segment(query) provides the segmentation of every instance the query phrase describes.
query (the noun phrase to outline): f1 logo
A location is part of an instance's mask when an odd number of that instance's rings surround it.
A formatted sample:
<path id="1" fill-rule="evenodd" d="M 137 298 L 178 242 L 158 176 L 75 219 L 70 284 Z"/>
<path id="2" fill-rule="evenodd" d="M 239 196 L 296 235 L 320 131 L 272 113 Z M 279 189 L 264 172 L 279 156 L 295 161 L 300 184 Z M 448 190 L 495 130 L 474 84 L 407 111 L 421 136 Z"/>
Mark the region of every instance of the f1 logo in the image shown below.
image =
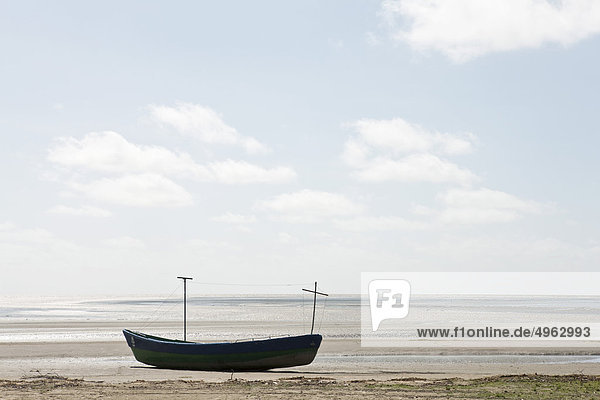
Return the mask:
<path id="1" fill-rule="evenodd" d="M 400 319 L 407 316 L 409 309 L 410 291 L 411 291 L 409 282 L 405 280 L 391 279 L 380 279 L 369 282 L 369 296 L 371 315 L 372 331 L 377 331 L 382 321 L 386 319 Z"/>

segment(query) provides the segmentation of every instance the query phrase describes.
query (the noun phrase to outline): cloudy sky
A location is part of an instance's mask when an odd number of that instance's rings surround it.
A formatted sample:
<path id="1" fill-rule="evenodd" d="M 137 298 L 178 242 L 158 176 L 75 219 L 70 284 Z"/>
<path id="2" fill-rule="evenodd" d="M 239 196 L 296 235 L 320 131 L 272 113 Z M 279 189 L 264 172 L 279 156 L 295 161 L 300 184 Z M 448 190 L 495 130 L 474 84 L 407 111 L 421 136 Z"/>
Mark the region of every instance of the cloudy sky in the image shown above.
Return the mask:
<path id="1" fill-rule="evenodd" d="M 301 283 L 319 280 L 321 287 L 336 293 L 358 292 L 361 271 L 590 271 L 600 266 L 599 156 L 600 56 L 600 2 L 593 0 L 466 0 L 260 1 L 0 2 L 0 244 L 0 295 L 49 295 L 162 293 L 177 284 L 175 276 L 189 273 L 197 282 Z"/>

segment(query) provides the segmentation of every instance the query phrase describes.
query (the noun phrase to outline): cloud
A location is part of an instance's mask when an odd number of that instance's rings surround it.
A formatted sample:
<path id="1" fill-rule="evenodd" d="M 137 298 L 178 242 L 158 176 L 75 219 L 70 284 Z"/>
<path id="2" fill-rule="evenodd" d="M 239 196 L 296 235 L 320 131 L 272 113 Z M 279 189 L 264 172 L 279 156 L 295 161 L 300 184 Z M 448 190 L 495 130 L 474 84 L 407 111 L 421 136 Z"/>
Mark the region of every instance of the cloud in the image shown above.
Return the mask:
<path id="1" fill-rule="evenodd" d="M 176 207 L 185 206 L 193 204 L 192 196 L 182 187 L 170 180 L 158 174 L 138 174 L 134 175 L 127 175 L 114 178 L 104 178 L 86 183 L 73 183 L 69 186 L 74 190 L 96 201 L 122 205 L 142 207 Z"/>
<path id="2" fill-rule="evenodd" d="M 205 182 L 214 182 L 230 184 L 275 183 L 289 182 L 297 177 L 295 171 L 288 167 L 265 168 L 243 161 L 226 160 L 203 165 L 195 162 L 189 154 L 181 152 L 174 152 L 160 146 L 149 146 L 133 144 L 116 132 L 107 131 L 98 133 L 89 133 L 81 139 L 70 137 L 58 138 L 48 151 L 47 159 L 56 165 L 70 169 L 117 174 L 156 174 L 179 178 L 185 178 Z"/>
<path id="3" fill-rule="evenodd" d="M 27 268 L 34 269 L 39 269 L 42 274 L 49 270 L 56 272 L 53 268 L 49 268 L 53 261 L 58 259 L 64 262 L 54 264 L 59 270 L 67 268 L 66 264 L 75 260 L 82 261 L 78 256 L 80 247 L 75 244 L 60 238 L 48 230 L 39 227 L 33 228 L 23 228 L 11 223 L 2 223 L 0 226 L 0 254 L 2 254 L 2 262 L 7 272 L 16 271 L 22 271 Z"/>
<path id="4" fill-rule="evenodd" d="M 356 214 L 362 212 L 363 207 L 342 195 L 333 193 L 318 191 L 306 190 L 278 195 L 270 200 L 262 202 L 259 207 L 263 209 L 277 213 L 281 219 L 290 222 L 316 222 L 326 218 L 343 216 Z"/>
<path id="5" fill-rule="evenodd" d="M 57 138 L 54 145 L 49 148 L 47 157 L 50 162 L 65 167 L 108 173 L 153 173 L 179 177 L 185 177 L 206 180 L 210 179 L 210 171 L 204 166 L 197 164 L 189 154 L 173 152 L 163 147 L 138 145 L 131 143 L 118 133 L 110 131 L 86 134 L 82 139 L 70 137 Z"/>
<path id="6" fill-rule="evenodd" d="M 354 174 L 359 180 L 375 182 L 393 181 L 447 183 L 454 183 L 462 185 L 467 185 L 478 179 L 469 169 L 463 168 L 439 156 L 452 156 L 470 153 L 474 149 L 475 137 L 471 133 L 453 134 L 427 131 L 421 127 L 397 118 L 390 120 L 381 120 L 363 119 L 347 125 L 357 131 L 358 135 L 347 140 L 345 144 L 342 159 L 346 164 L 355 170 Z"/>
<path id="7" fill-rule="evenodd" d="M 388 120 L 362 119 L 348 125 L 356 130 L 360 135 L 361 140 L 367 145 L 377 149 L 387 150 L 396 154 L 420 152 L 432 152 L 451 155 L 465 154 L 472 152 L 475 138 L 473 134 L 467 133 L 461 135 L 428 131 L 416 124 L 409 123 L 399 118 Z"/>
<path id="8" fill-rule="evenodd" d="M 426 222 L 406 220 L 406 219 L 399 217 L 370 217 L 362 216 L 344 220 L 336 220 L 335 223 L 338 227 L 344 230 L 361 232 L 366 231 L 380 231 L 403 230 L 421 230 L 429 228 L 430 224 Z"/>
<path id="9" fill-rule="evenodd" d="M 76 238 L 68 238 L 40 227 L 29 227 L 0 223 L 0 252 L 2 259 L 4 278 L 0 286 L 4 295 L 29 293 L 38 296 L 42 294 L 55 295 L 64 294 L 65 287 L 60 286 L 61 282 L 71 283 L 76 281 L 76 292 L 83 294 L 126 291 L 126 286 L 110 280 L 115 274 L 122 274 L 124 281 L 129 281 L 139 274 L 138 266 L 143 265 L 144 271 L 159 271 L 163 252 L 170 252 L 168 247 L 163 248 L 161 252 L 156 252 L 151 248 L 135 251 L 134 241 L 130 241 L 130 247 L 125 247 L 125 240 L 98 240 L 95 232 L 75 232 Z M 164 257 L 165 261 L 178 255 L 171 254 Z M 107 248 L 112 243 L 115 247 Z"/>
<path id="10" fill-rule="evenodd" d="M 229 213 L 216 217 L 211 218 L 214 221 L 221 222 L 231 224 L 241 224 L 239 225 L 255 223 L 257 220 L 254 215 L 244 215 Z"/>
<path id="11" fill-rule="evenodd" d="M 123 236 L 107 239 L 103 242 L 107 245 L 113 247 L 125 249 L 141 249 L 146 247 L 143 241 L 129 236 Z"/>
<path id="12" fill-rule="evenodd" d="M 594 270 L 600 260 L 600 248 L 597 243 L 588 244 L 579 242 L 573 243 L 551 237 L 533 237 L 513 233 L 509 237 L 479 233 L 475 236 L 453 235 L 443 237 L 437 242 L 426 243 L 415 247 L 419 259 L 425 259 L 435 253 L 436 257 L 434 263 L 442 257 L 450 268 L 462 268 L 466 265 L 478 265 L 485 270 L 492 271 L 504 270 L 531 271 L 537 270 L 541 271 Z"/>
<path id="13" fill-rule="evenodd" d="M 551 209 L 551 207 L 531 200 L 523 200 L 513 195 L 500 191 L 483 188 L 474 190 L 468 189 L 453 189 L 439 195 L 438 198 L 445 207 L 439 215 L 440 222 L 451 224 L 471 224 L 494 223 L 511 222 L 527 214 L 538 214 Z"/>
<path id="14" fill-rule="evenodd" d="M 4 232 L 12 230 L 16 227 L 15 226 L 13 223 L 9 222 L 2 222 L 4 223 L 0 223 L 0 232 Z"/>
<path id="15" fill-rule="evenodd" d="M 193 238 L 185 241 L 182 245 L 183 249 L 188 250 L 193 250 L 198 252 L 203 255 L 209 254 L 215 256 L 219 256 L 223 254 L 229 254 L 238 252 L 241 248 L 236 244 L 225 241 L 209 240 L 198 238 Z"/>
<path id="16" fill-rule="evenodd" d="M 394 160 L 384 157 L 375 159 L 366 166 L 355 173 L 360 180 L 374 182 L 381 182 L 397 180 L 407 182 L 455 183 L 464 185 L 468 184 L 476 179 L 475 175 L 467 169 L 461 168 L 454 164 L 430 154 L 415 154 L 403 158 L 399 160 Z"/>
<path id="17" fill-rule="evenodd" d="M 366 182 L 387 182 L 391 181 L 412 182 L 423 182 L 458 185 L 462 187 L 448 190 L 438 195 L 438 201 L 442 204 L 442 208 L 430 208 L 418 205 L 413 206 L 413 214 L 426 218 L 425 222 L 421 220 L 409 220 L 399 217 L 381 217 L 363 216 L 347 219 L 339 219 L 334 222 L 339 228 L 357 231 L 373 231 L 429 229 L 442 224 L 478 224 L 514 221 L 527 214 L 535 214 L 552 209 L 547 205 L 522 199 L 504 192 L 484 188 L 476 189 L 471 188 L 479 179 L 473 172 L 448 160 L 447 157 L 471 153 L 475 149 L 476 137 L 470 133 L 454 134 L 429 131 L 418 125 L 409 123 L 399 118 L 388 120 L 363 119 L 347 125 L 358 133 L 346 141 L 341 158 L 353 170 L 353 174 L 358 180 Z"/>
<path id="18" fill-rule="evenodd" d="M 283 183 L 292 181 L 296 178 L 296 174 L 294 170 L 288 167 L 284 167 L 264 168 L 244 161 L 226 160 L 227 161 L 209 163 L 209 168 L 213 180 L 217 182 L 231 184 L 270 183 Z"/>
<path id="19" fill-rule="evenodd" d="M 298 240 L 293 236 L 286 232 L 279 232 L 277 236 L 279 242 L 283 244 L 292 244 L 297 243 Z"/>
<path id="20" fill-rule="evenodd" d="M 379 36 L 376 34 L 372 32 L 367 32 L 365 36 L 365 40 L 368 45 L 371 46 L 379 46 L 381 43 L 382 42 Z"/>
<path id="21" fill-rule="evenodd" d="M 49 213 L 56 214 L 76 216 L 83 216 L 100 218 L 107 217 L 111 216 L 113 214 L 109 211 L 104 209 L 90 206 L 75 207 L 71 207 L 62 205 L 58 205 L 48 210 Z"/>
<path id="22" fill-rule="evenodd" d="M 43 244 L 59 243 L 58 239 L 50 232 L 41 228 L 31 228 L 27 229 L 21 228 L 11 223 L 0 224 L 0 242 L 24 243 Z"/>
<path id="23" fill-rule="evenodd" d="M 552 206 L 529 200 L 524 200 L 504 192 L 483 188 L 479 189 L 453 189 L 440 193 L 437 197 L 442 206 L 439 210 L 418 205 L 412 206 L 412 213 L 421 219 L 409 219 L 393 216 L 354 216 L 344 219 L 337 219 L 333 222 L 338 228 L 349 231 L 363 232 L 376 231 L 410 231 L 438 229 L 444 225 L 465 225 L 512 222 L 527 215 L 544 213 L 553 210 Z"/>
<path id="24" fill-rule="evenodd" d="M 528 48 L 536 48 L 546 44 L 570 45 L 600 32 L 600 3 L 595 0 L 427 0 L 385 0 L 382 4 L 381 15 L 392 29 L 392 38 L 397 41 L 406 43 L 418 51 L 432 50 L 441 52 L 455 62 L 461 63 L 486 54 Z"/>
<path id="25" fill-rule="evenodd" d="M 337 50 L 344 48 L 344 44 L 343 40 L 339 39 L 336 39 L 330 38 L 327 41 L 328 45 L 333 48 Z"/>
<path id="26" fill-rule="evenodd" d="M 180 133 L 190 136 L 210 144 L 219 144 L 241 146 L 250 154 L 255 154 L 268 152 L 268 148 L 263 144 L 254 138 L 240 135 L 236 129 L 228 125 L 222 120 L 221 115 L 210 108 L 195 104 L 185 103 L 179 103 L 174 107 L 159 105 L 153 105 L 149 106 L 150 111 L 152 118 L 160 124 L 172 126 Z"/>

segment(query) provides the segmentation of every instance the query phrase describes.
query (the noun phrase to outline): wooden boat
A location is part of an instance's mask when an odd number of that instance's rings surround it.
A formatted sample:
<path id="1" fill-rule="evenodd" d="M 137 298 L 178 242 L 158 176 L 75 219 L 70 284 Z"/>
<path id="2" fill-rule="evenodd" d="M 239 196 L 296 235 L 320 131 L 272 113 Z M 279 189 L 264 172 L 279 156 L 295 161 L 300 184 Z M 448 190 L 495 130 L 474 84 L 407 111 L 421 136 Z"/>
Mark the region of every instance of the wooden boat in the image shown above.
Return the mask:
<path id="1" fill-rule="evenodd" d="M 309 334 L 305 335 L 238 342 L 212 343 L 201 343 L 167 339 L 124 329 L 123 334 L 137 361 L 160 368 L 175 369 L 204 370 L 221 371 L 257 371 L 304 365 L 310 364 L 314 360 L 322 340 L 322 336 L 318 334 Z"/>
<path id="2" fill-rule="evenodd" d="M 136 359 L 142 363 L 160 368 L 214 371 L 262 371 L 277 368 L 293 367 L 310 364 L 314 360 L 322 340 L 322 335 L 313 334 L 317 293 L 326 296 L 328 294 L 317 292 L 317 281 L 314 290 L 301 289 L 314 294 L 311 333 L 304 335 L 242 341 L 238 342 L 208 343 L 191 342 L 186 340 L 186 281 L 193 278 L 179 277 L 184 283 L 184 325 L 183 340 L 168 339 L 124 329 L 123 334 Z"/>

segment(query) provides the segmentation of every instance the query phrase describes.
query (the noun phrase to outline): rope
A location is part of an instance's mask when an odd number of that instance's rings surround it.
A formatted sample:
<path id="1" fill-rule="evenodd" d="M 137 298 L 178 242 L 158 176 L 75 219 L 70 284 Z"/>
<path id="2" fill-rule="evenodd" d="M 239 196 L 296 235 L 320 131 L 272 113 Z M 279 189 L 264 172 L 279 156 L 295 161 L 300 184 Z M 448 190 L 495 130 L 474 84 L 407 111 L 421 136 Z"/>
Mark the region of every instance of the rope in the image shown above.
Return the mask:
<path id="1" fill-rule="evenodd" d="M 319 328 L 318 330 L 320 333 L 322 324 L 324 317 L 324 313 L 328 297 L 329 296 L 324 296 L 325 298 L 323 302 L 322 312 L 321 313 L 321 317 L 319 325 Z"/>
<path id="2" fill-rule="evenodd" d="M 161 309 L 166 302 L 172 298 L 174 293 L 181 287 L 181 284 L 178 284 L 168 296 L 167 298 L 163 298 L 163 299 L 156 309 L 155 309 L 147 320 L 145 325 L 144 325 L 139 329 L 144 329 L 157 320 L 160 315 L 157 315 L 159 310 Z M 165 311 L 171 311 L 178 304 L 172 304 L 170 308 Z"/>
<path id="3" fill-rule="evenodd" d="M 197 285 L 221 286 L 242 286 L 265 287 L 282 287 L 303 286 L 310 285 L 310 283 L 287 284 L 252 284 L 232 283 L 228 283 L 206 282 L 200 282 L 190 281 L 190 283 Z"/>
<path id="4" fill-rule="evenodd" d="M 164 313 L 159 314 L 160 309 L 170 300 L 172 299 L 173 295 L 182 286 L 181 283 L 175 287 L 167 297 L 163 299 L 156 309 L 152 313 L 150 317 L 146 321 L 146 323 L 139 329 L 144 329 L 157 320 L 163 314 L 170 311 L 180 304 L 174 303 Z M 199 285 L 228 286 L 237 286 L 268 287 L 282 287 L 305 286 L 312 284 L 310 283 L 286 284 L 251 284 L 229 283 L 203 282 L 199 282 L 189 281 L 188 283 Z M 305 330 L 307 322 L 305 316 L 306 309 L 305 304 L 306 297 L 303 291 L 302 296 L 302 312 L 303 330 Z M 327 297 L 325 297 L 322 308 L 318 331 L 320 331 L 324 317 L 324 312 L 327 300 Z"/>
<path id="5" fill-rule="evenodd" d="M 302 323 L 303 321 L 302 327 L 303 331 L 306 331 L 306 325 L 305 306 L 305 292 L 302 292 Z"/>

